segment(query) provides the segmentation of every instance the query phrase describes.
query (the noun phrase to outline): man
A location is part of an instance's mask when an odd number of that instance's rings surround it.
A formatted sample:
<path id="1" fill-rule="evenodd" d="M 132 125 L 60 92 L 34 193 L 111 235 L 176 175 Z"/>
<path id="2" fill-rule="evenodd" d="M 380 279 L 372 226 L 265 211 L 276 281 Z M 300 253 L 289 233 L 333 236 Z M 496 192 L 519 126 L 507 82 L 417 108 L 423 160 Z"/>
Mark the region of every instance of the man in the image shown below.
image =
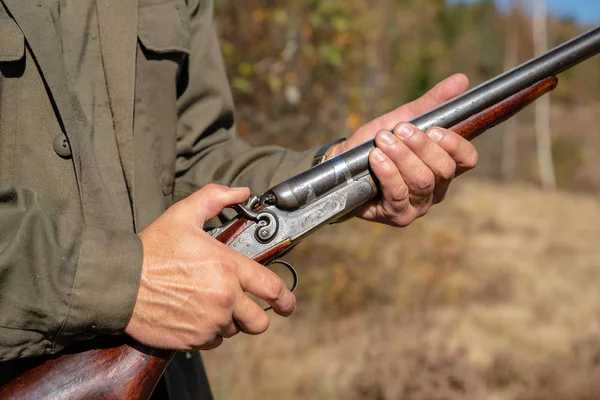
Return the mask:
<path id="1" fill-rule="evenodd" d="M 294 311 L 295 299 L 276 274 L 210 238 L 201 227 L 228 206 L 245 201 L 251 190 L 257 193 L 319 162 L 376 136 L 377 148 L 370 154 L 370 166 L 380 182 L 383 195 L 355 212 L 354 216 L 402 227 L 426 213 L 433 204 L 442 200 L 455 171 L 474 167 L 478 158 L 474 147 L 454 133 L 440 128 L 424 132 L 402 122 L 464 91 L 468 81 L 461 74 L 445 80 L 425 96 L 363 126 L 347 140 L 326 148 L 295 152 L 271 146 L 252 147 L 235 135 L 232 101 L 212 23 L 212 0 L 0 0 L 0 359 L 8 369 L 12 360 L 55 354 L 73 344 L 101 335 L 125 333 L 148 346 L 188 351 L 177 356 L 155 395 L 180 399 L 200 397 L 207 390 L 196 350 L 214 348 L 241 330 L 248 334 L 259 334 L 267 330 L 269 317 L 243 294 L 248 291 L 269 302 L 277 314 L 288 316 Z"/>

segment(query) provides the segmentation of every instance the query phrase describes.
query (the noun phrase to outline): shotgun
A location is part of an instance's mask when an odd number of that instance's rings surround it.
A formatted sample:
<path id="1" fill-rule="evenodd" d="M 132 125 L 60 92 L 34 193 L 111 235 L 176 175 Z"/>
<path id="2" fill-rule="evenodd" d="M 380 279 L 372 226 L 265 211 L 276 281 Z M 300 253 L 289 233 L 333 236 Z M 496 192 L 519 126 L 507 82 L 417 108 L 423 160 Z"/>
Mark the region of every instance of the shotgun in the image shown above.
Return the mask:
<path id="1" fill-rule="evenodd" d="M 209 232 L 216 239 L 262 264 L 268 264 L 289 250 L 305 237 L 378 195 L 378 187 L 369 170 L 368 155 L 375 146 L 374 141 L 370 141 L 275 186 L 259 197 L 252 196 L 247 203 L 234 206 L 239 214 L 224 225 Z M 175 352 L 148 348 L 123 335 L 87 342 L 51 358 L 25 359 L 16 361 L 35 365 L 22 373 L 17 369 L 1 378 L 0 399 L 148 399 Z M 600 26 L 587 32 L 491 80 L 484 83 L 412 120 L 413 125 L 423 130 L 438 126 L 451 129 L 470 140 L 517 113 L 536 99 L 554 89 L 558 82 L 556 75 L 600 52 Z"/>

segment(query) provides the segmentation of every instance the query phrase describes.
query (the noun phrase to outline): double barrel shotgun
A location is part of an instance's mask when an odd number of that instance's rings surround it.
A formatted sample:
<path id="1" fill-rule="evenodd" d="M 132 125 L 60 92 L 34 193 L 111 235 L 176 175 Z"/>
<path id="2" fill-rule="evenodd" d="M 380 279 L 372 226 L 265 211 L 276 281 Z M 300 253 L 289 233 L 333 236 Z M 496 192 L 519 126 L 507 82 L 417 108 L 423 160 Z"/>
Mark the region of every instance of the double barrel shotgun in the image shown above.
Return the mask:
<path id="1" fill-rule="evenodd" d="M 238 215 L 222 226 L 209 232 L 216 239 L 262 264 L 269 264 L 305 237 L 378 195 L 378 184 L 369 171 L 368 154 L 375 146 L 374 141 L 370 141 L 275 186 L 259 197 L 252 196 L 246 203 L 235 206 Z M 13 376 L 0 376 L 0 399 L 148 399 L 175 352 L 148 348 L 123 335 L 89 342 L 49 358 L 18 360 L 35 365 L 24 372 L 15 369 Z M 410 121 L 422 131 L 437 126 L 451 129 L 470 140 L 514 115 L 536 99 L 554 89 L 558 82 L 556 75 L 600 52 L 600 27 L 587 32 L 517 67 Z M 292 269 L 296 281 L 297 276 Z"/>

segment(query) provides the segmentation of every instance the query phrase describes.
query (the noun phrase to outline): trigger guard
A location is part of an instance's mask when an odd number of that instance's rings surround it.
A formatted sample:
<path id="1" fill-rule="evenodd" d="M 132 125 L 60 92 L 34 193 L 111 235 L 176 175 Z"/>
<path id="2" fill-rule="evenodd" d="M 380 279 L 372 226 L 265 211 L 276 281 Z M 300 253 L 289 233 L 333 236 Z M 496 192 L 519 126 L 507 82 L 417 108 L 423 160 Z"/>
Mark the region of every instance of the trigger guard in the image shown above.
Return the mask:
<path id="1" fill-rule="evenodd" d="M 290 292 L 294 293 L 298 285 L 299 277 L 298 279 L 298 274 L 294 267 L 289 263 L 285 261 L 281 260 L 274 260 L 265 265 L 268 266 L 274 264 L 280 264 L 285 266 L 292 275 L 293 279 L 292 288 L 291 286 Z M 272 309 L 272 307 L 270 306 L 263 309 L 264 311 L 268 311 Z"/>

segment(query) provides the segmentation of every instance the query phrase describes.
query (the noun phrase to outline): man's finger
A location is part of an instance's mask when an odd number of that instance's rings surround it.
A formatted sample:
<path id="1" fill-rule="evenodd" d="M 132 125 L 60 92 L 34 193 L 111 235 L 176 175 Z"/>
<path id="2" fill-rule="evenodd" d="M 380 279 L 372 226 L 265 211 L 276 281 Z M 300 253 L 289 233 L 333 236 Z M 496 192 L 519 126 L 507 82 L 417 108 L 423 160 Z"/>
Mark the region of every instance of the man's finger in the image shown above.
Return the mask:
<path id="1" fill-rule="evenodd" d="M 267 314 L 260 306 L 245 295 L 240 297 L 233 312 L 233 317 L 240 329 L 245 333 L 253 335 L 257 335 L 266 331 L 269 326 L 269 318 Z"/>
<path id="2" fill-rule="evenodd" d="M 218 334 L 215 338 L 201 346 L 196 350 L 211 350 L 218 347 L 222 344 L 223 340 L 223 337 L 219 335 Z"/>
<path id="3" fill-rule="evenodd" d="M 277 314 L 284 316 L 290 316 L 296 305 L 296 298 L 286 286 L 283 280 L 273 272 L 267 268 L 257 263 L 249 262 L 247 259 L 237 264 L 238 268 L 237 275 L 243 291 L 250 293 L 267 302 Z"/>
<path id="4" fill-rule="evenodd" d="M 186 198 L 182 202 L 184 206 L 188 206 L 192 209 L 186 208 L 184 212 L 187 219 L 195 215 L 195 220 L 199 226 L 203 226 L 205 222 L 221 213 L 223 209 L 229 206 L 247 201 L 251 191 L 247 188 L 232 188 L 215 184 L 209 184 Z"/>
<path id="5" fill-rule="evenodd" d="M 376 135 L 376 144 L 395 165 L 397 170 L 397 175 L 401 175 L 404 182 L 408 188 L 410 202 L 418 211 L 419 216 L 427 212 L 432 202 L 433 191 L 435 186 L 435 176 L 429 167 L 401 140 L 393 134 L 383 130 Z"/>
<path id="6" fill-rule="evenodd" d="M 420 102 L 420 106 L 425 108 L 420 110 L 420 113 L 428 110 L 433 107 L 443 103 L 451 99 L 464 92 L 468 89 L 469 81 L 467 76 L 463 74 L 455 74 L 440 82 L 436 85 L 423 96 L 415 101 L 415 103 Z"/>
<path id="7" fill-rule="evenodd" d="M 417 129 L 409 123 L 402 123 L 397 126 L 394 131 L 395 135 L 432 171 L 435 181 L 433 192 L 433 202 L 438 203 L 443 199 L 452 179 L 454 178 L 456 167 L 456 163 L 449 153 L 436 143 L 441 139 L 441 133 L 434 130 L 428 132 L 429 135 Z"/>
<path id="8" fill-rule="evenodd" d="M 427 131 L 428 136 L 434 140 L 436 144 L 446 151 L 455 162 L 457 167 L 455 174 L 457 176 L 475 167 L 478 161 L 478 153 L 476 149 L 471 143 L 454 132 L 450 130 L 441 128 L 432 128 Z"/>
<path id="9" fill-rule="evenodd" d="M 220 334 L 223 338 L 230 338 L 234 336 L 240 332 L 240 327 L 236 324 L 235 320 L 222 328 Z"/>
<path id="10" fill-rule="evenodd" d="M 438 84 L 423 96 L 409 103 L 399 107 L 375 119 L 359 128 L 349 140 L 338 146 L 338 153 L 358 145 L 373 138 L 374 133 L 383 130 L 391 131 L 400 122 L 405 121 L 409 121 L 421 114 L 458 95 L 463 93 L 468 87 L 468 78 L 462 74 L 456 74 L 444 80 Z"/>
<path id="11" fill-rule="evenodd" d="M 384 116 L 386 129 L 392 130 L 396 124 L 402 121 L 408 121 L 425 112 L 461 94 L 468 89 L 469 82 L 468 78 L 462 74 L 455 74 L 440 82 L 425 94 L 419 98 L 398 108 Z"/>
<path id="12" fill-rule="evenodd" d="M 410 199 L 409 190 L 394 162 L 379 148 L 375 148 L 369 155 L 370 166 L 375 176 L 379 182 L 382 194 L 382 201 L 380 202 L 384 216 L 381 222 L 393 224 L 400 226 L 406 226 L 416 218 L 417 212 L 411 204 Z"/>

